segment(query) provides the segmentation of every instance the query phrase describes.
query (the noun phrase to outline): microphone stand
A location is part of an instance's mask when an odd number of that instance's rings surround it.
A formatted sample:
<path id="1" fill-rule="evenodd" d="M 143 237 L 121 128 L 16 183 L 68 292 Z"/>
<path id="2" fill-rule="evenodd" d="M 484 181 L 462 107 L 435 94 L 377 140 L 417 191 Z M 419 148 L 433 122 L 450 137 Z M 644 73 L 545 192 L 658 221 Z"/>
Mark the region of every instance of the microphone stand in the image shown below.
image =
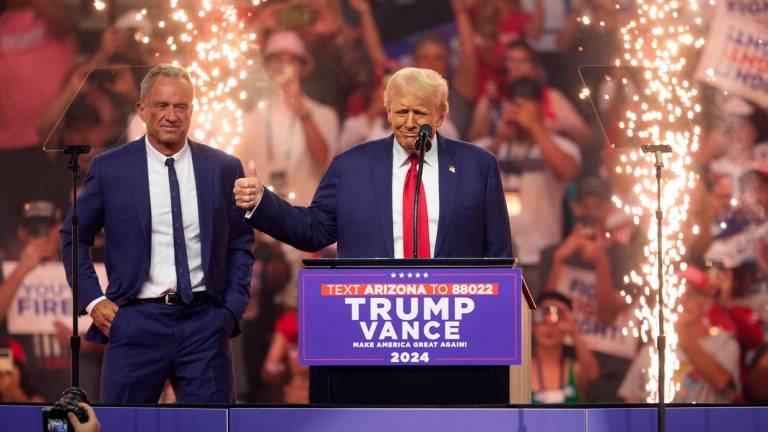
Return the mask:
<path id="1" fill-rule="evenodd" d="M 664 287 L 663 264 L 663 253 L 662 249 L 663 237 L 662 229 L 663 213 L 661 206 L 662 169 L 664 168 L 662 153 L 671 153 L 672 149 L 670 145 L 644 145 L 640 147 L 644 153 L 653 153 L 655 156 L 655 175 L 657 183 L 657 209 L 655 214 L 657 225 L 657 251 L 658 279 L 659 329 L 659 335 L 657 340 L 658 360 L 659 358 L 658 373 L 659 378 L 658 393 L 657 416 L 658 424 L 657 428 L 658 432 L 665 432 L 665 412 L 666 408 L 665 395 L 665 388 L 666 384 L 665 373 L 665 362 L 666 340 L 664 321 L 664 302 L 663 291 Z"/>
<path id="2" fill-rule="evenodd" d="M 425 149 L 428 144 L 429 136 L 419 144 L 419 140 L 417 140 L 416 146 L 419 152 L 419 160 L 417 170 L 417 174 L 416 187 L 414 196 L 413 227 L 413 254 L 412 258 L 418 258 L 418 204 L 420 197 L 420 192 L 422 183 L 422 179 L 424 159 Z"/>
<path id="3" fill-rule="evenodd" d="M 78 253 L 77 249 L 78 233 L 77 190 L 77 182 L 79 170 L 79 156 L 90 152 L 92 146 L 86 145 L 79 145 L 75 146 L 66 146 L 63 153 L 69 155 L 68 167 L 72 175 L 72 195 L 73 199 L 71 220 L 72 240 L 71 250 L 72 270 L 72 278 L 71 283 L 73 303 L 72 314 L 72 335 L 70 338 L 70 345 L 72 357 L 71 372 L 71 388 L 79 388 L 79 363 L 80 341 L 78 325 L 78 317 L 79 313 L 77 305 L 78 293 Z"/>

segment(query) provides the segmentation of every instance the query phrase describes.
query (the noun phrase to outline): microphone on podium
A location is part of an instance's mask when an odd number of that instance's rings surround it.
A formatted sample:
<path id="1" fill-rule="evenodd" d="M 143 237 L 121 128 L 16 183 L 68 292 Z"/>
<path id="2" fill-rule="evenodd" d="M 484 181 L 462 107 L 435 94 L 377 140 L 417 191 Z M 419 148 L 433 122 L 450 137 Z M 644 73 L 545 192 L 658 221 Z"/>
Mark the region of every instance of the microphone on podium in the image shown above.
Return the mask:
<path id="1" fill-rule="evenodd" d="M 419 159 L 417 171 L 417 177 L 413 208 L 413 254 L 412 258 L 418 258 L 418 205 L 422 180 L 424 156 L 425 152 L 430 150 L 432 146 L 431 138 L 432 136 L 432 127 L 428 124 L 424 124 L 420 126 L 418 136 L 415 145 L 415 147 L 419 154 Z"/>
<path id="2" fill-rule="evenodd" d="M 417 140 L 415 146 L 416 150 L 419 151 L 421 157 L 423 158 L 423 153 L 429 151 L 432 146 L 431 138 L 432 134 L 432 126 L 428 124 L 424 124 L 420 126 L 418 135 Z M 422 147 L 424 149 L 422 152 Z"/>

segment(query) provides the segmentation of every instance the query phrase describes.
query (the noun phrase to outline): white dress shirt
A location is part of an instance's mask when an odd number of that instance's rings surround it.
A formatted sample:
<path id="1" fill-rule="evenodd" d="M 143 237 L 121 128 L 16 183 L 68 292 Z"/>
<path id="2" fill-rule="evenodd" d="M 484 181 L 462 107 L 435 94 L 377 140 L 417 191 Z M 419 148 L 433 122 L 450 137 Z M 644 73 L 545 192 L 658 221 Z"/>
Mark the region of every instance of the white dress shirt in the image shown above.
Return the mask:
<path id="1" fill-rule="evenodd" d="M 148 170 L 149 191 L 151 218 L 151 241 L 150 268 L 147 280 L 142 286 L 136 298 L 150 298 L 159 297 L 176 290 L 177 284 L 174 249 L 169 176 L 165 162 L 168 157 L 156 150 L 145 136 Z M 181 209 L 192 292 L 205 291 L 202 263 L 201 245 L 197 195 L 192 156 L 187 143 L 181 150 L 172 156 L 179 184 Z M 89 304 L 85 310 L 90 314 L 94 306 L 106 297 L 102 296 Z"/>
<path id="2" fill-rule="evenodd" d="M 393 141 L 392 194 L 392 210 L 394 249 L 394 258 L 404 258 L 403 225 L 403 197 L 405 178 L 410 167 L 409 154 L 398 144 L 396 137 Z M 422 182 L 426 199 L 428 218 L 428 224 L 430 244 L 430 257 L 434 257 L 439 216 L 440 205 L 439 190 L 439 174 L 438 151 L 436 140 L 433 136 L 431 150 L 425 153 L 425 158 L 423 168 Z"/>

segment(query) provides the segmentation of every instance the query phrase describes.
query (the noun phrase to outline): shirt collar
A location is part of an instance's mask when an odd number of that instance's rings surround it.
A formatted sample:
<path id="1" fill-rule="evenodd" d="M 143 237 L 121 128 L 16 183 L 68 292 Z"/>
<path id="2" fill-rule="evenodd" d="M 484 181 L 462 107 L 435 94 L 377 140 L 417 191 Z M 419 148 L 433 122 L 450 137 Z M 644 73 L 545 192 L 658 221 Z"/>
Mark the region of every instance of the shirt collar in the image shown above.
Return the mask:
<path id="1" fill-rule="evenodd" d="M 395 161 L 399 161 L 398 166 L 403 166 L 408 164 L 408 160 L 410 153 L 406 152 L 400 145 L 396 138 L 393 138 L 393 157 Z M 438 159 L 437 154 L 437 133 L 431 138 L 432 146 L 429 152 L 425 152 L 424 161 L 425 164 L 432 167 L 437 166 Z"/>
<path id="2" fill-rule="evenodd" d="M 145 134 L 145 144 L 147 151 L 147 155 L 148 159 L 152 160 L 161 164 L 165 164 L 166 159 L 170 157 L 174 159 L 174 164 L 175 164 L 185 159 L 190 154 L 189 147 L 189 142 L 188 138 L 185 144 L 178 152 L 171 156 L 167 156 L 163 154 L 153 147 L 150 143 L 149 137 Z"/>

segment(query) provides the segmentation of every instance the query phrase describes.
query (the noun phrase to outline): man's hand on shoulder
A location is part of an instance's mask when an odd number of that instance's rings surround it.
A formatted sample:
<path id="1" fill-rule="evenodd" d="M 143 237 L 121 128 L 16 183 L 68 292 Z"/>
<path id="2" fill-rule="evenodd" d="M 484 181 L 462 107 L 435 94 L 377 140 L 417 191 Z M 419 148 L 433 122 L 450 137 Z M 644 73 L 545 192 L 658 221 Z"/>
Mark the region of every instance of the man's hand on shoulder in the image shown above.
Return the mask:
<path id="1" fill-rule="evenodd" d="M 243 210 L 249 211 L 256 207 L 260 201 L 263 194 L 263 185 L 258 176 L 236 179 L 233 191 L 235 196 L 236 205 Z"/>
<path id="2" fill-rule="evenodd" d="M 104 299 L 95 305 L 90 314 L 97 328 L 108 337 L 110 332 L 111 326 L 119 308 L 117 304 L 108 299 Z"/>

